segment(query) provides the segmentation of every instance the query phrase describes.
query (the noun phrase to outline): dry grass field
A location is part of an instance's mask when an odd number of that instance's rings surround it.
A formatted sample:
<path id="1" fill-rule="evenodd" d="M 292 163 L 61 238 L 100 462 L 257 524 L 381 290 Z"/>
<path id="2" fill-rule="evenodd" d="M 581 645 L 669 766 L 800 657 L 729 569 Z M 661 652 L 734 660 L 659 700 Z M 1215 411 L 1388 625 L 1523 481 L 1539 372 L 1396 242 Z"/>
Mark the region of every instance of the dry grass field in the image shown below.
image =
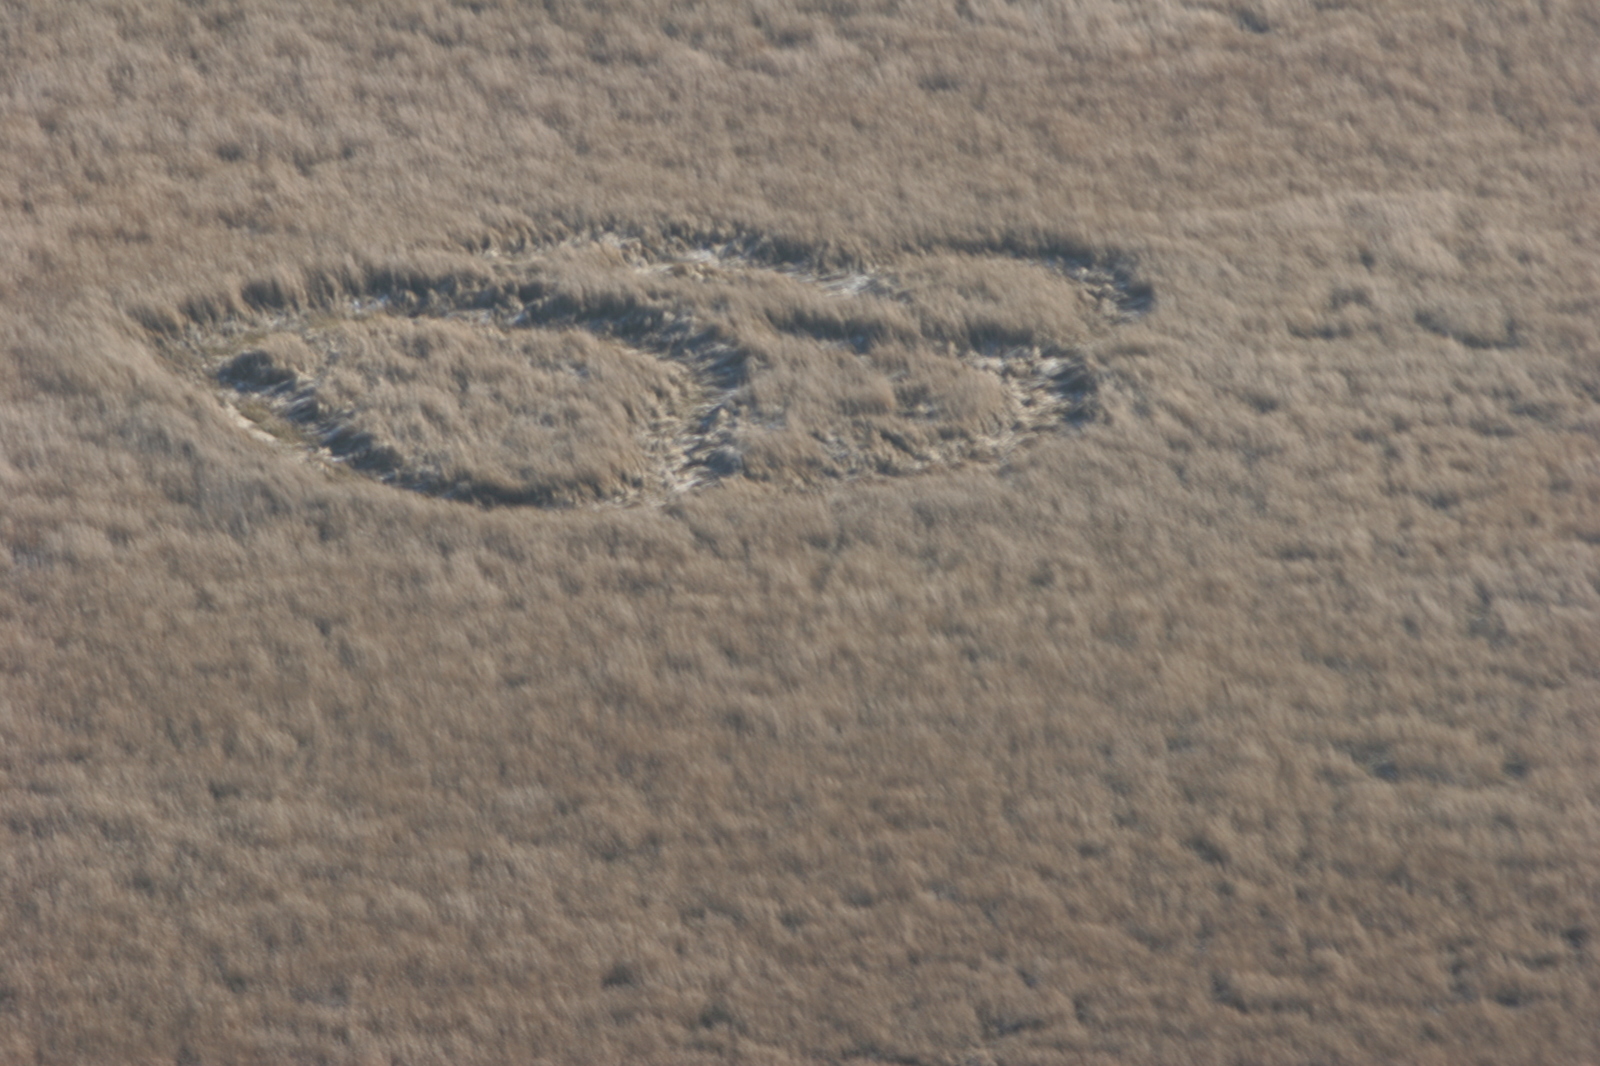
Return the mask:
<path id="1" fill-rule="evenodd" d="M 1600 8 L 1575 0 L 2 0 L 0 32 L 0 1062 L 47 1064 L 1142 1064 L 1592 1063 L 1600 1052 Z"/>

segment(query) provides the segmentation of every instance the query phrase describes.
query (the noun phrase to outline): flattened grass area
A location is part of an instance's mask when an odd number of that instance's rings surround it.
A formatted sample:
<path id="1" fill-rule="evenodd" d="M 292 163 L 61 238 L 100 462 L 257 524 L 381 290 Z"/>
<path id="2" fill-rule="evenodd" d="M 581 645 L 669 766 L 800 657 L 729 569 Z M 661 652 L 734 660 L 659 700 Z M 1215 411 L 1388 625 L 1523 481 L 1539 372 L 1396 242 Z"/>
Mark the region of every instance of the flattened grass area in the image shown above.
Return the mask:
<path id="1" fill-rule="evenodd" d="M 1600 23 L 1584 3 L 830 3 L 131 3 L 0 10 L 0 1061 L 74 1064 L 299 1062 L 1538 1063 L 1600 1060 L 1600 718 L 1600 213 L 1593 211 Z M 465 479 L 504 486 L 532 508 L 446 488 Z M 334 453 L 333 425 L 368 434 L 373 448 Z M 480 309 L 455 303 L 463 279 L 500 294 Z M 684 349 L 662 314 L 714 332 Z M 290 416 L 304 389 L 339 419 Z M 356 463 L 386 447 L 403 477 Z"/>

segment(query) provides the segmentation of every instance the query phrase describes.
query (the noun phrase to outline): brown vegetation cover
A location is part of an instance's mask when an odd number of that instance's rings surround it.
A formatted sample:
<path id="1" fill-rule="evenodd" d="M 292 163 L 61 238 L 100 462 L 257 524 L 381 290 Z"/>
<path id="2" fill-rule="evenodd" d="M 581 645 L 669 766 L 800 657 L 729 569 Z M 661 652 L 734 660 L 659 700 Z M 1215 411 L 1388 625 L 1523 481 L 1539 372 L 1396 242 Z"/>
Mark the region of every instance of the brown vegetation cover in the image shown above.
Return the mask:
<path id="1" fill-rule="evenodd" d="M 1600 17 L 1592 2 L 678 0 L 135 0 L 0 6 L 0 1059 L 41 1063 L 1542 1063 L 1600 1061 Z"/>

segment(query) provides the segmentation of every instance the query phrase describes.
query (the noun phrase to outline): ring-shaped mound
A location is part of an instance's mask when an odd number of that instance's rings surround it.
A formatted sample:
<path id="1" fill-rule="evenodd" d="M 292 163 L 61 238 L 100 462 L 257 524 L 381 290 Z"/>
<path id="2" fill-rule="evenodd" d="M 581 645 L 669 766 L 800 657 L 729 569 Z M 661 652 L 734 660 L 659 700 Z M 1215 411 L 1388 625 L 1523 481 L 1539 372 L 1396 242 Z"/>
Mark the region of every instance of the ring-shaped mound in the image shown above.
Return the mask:
<path id="1" fill-rule="evenodd" d="M 168 352 L 202 373 L 257 435 L 402 488 L 480 504 L 558 506 L 663 498 L 736 476 L 799 485 L 837 478 L 905 474 L 958 463 L 997 462 L 1031 438 L 1094 420 L 1098 377 L 1084 352 L 1091 340 L 1150 309 L 1154 297 L 1128 272 L 1081 257 L 1020 255 L 1002 251 L 938 250 L 904 256 L 889 264 L 826 270 L 809 257 L 772 255 L 759 241 L 646 242 L 605 233 L 512 254 L 489 254 L 455 271 L 373 270 L 355 292 L 317 305 L 279 306 L 200 316 L 159 338 Z"/>

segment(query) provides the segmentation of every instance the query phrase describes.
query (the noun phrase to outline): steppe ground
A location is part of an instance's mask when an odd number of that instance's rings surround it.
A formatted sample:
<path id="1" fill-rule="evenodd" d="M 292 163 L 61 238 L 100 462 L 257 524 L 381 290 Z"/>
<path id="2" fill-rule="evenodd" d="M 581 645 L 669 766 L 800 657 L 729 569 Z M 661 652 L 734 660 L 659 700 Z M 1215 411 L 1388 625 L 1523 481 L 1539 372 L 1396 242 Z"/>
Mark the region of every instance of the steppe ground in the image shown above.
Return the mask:
<path id="1" fill-rule="evenodd" d="M 1592 0 L 926 0 L 192 0 L 3 1 L 0 29 L 0 1062 L 49 1064 L 387 1063 L 1576 1063 L 1600 1061 L 1600 16 Z M 1056 406 L 1023 425 L 1027 390 Z"/>

